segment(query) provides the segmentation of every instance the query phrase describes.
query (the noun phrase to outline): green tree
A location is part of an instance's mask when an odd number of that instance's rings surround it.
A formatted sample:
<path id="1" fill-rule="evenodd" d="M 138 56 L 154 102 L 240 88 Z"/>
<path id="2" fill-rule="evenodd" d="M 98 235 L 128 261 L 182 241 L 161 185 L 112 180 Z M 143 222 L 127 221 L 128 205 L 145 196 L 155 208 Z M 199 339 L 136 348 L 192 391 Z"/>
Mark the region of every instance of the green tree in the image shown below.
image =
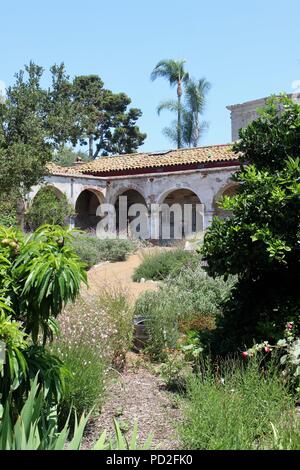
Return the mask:
<path id="1" fill-rule="evenodd" d="M 224 209 L 232 211 L 232 217 L 224 220 L 215 217 L 205 236 L 203 249 L 203 253 L 208 265 L 208 273 L 213 276 L 234 274 L 239 277 L 228 302 L 224 306 L 224 316 L 220 319 L 215 336 L 215 344 L 224 351 L 233 350 L 236 346 L 251 345 L 254 339 L 260 341 L 266 337 L 271 339 L 281 335 L 286 321 L 299 318 L 300 252 L 299 248 L 300 230 L 300 162 L 299 158 L 300 130 L 300 107 L 284 96 L 278 99 L 272 98 L 260 113 L 260 117 L 245 129 L 240 131 L 240 141 L 234 145 L 234 151 L 240 155 L 241 167 L 233 179 L 240 184 L 237 195 L 224 198 L 222 205 Z"/>
<path id="2" fill-rule="evenodd" d="M 56 150 L 61 151 L 61 150 L 67 142 L 76 142 L 80 137 L 80 129 L 76 107 L 74 106 L 73 91 L 73 83 L 70 78 L 66 73 L 64 63 L 59 64 L 61 65 L 54 64 L 50 69 L 52 81 L 51 86 L 47 92 L 47 99 L 45 105 L 45 110 L 47 118 L 46 123 L 46 128 L 48 135 Z"/>
<path id="3" fill-rule="evenodd" d="M 139 146 L 143 144 L 147 134 L 141 133 L 136 123 L 142 113 L 139 109 L 133 108 L 127 109 L 132 100 L 124 93 L 115 93 L 104 88 L 103 82 L 99 76 L 95 75 L 75 77 L 73 84 L 73 92 L 75 107 L 78 118 L 80 129 L 80 144 L 85 145 L 88 139 L 89 159 L 96 158 L 101 154 L 104 155 L 122 153 L 131 153 L 137 150 Z M 73 144 L 77 143 L 75 138 Z"/>
<path id="4" fill-rule="evenodd" d="M 166 78 L 169 82 L 171 87 L 177 85 L 177 104 L 176 108 L 173 107 L 174 103 L 169 101 L 164 103 L 160 103 L 158 110 L 167 109 L 171 108 L 176 109 L 177 113 L 177 148 L 182 148 L 182 124 L 181 120 L 182 108 L 181 99 L 183 91 L 182 88 L 183 84 L 186 83 L 189 77 L 188 73 L 184 69 L 185 60 L 180 60 L 176 61 L 171 59 L 172 60 L 161 60 L 155 67 L 151 74 L 151 79 L 155 80 L 159 77 Z"/>
<path id="5" fill-rule="evenodd" d="M 41 85 L 44 69 L 32 62 L 26 67 L 15 75 L 15 83 L 7 89 L 6 97 L 0 101 L 0 194 L 4 195 L 15 194 L 21 201 L 23 207 L 26 195 L 34 185 L 39 183 L 47 173 L 47 165 L 55 155 L 60 154 L 66 143 L 78 144 L 89 140 L 90 155 L 95 158 L 101 153 L 132 153 L 144 142 L 146 135 L 141 133 L 136 123 L 141 114 L 140 110 L 134 108 L 126 109 L 132 100 L 123 93 L 115 94 L 103 88 L 103 82 L 97 75 L 77 77 L 72 81 L 66 73 L 64 64 L 54 65 L 50 69 L 52 80 L 51 86 L 46 90 Z M 96 149 L 93 153 L 93 142 L 96 142 Z"/>
<path id="6" fill-rule="evenodd" d="M 6 100 L 0 104 L 0 193 L 6 193 L 14 188 L 23 198 L 33 185 L 37 183 L 44 174 L 46 165 L 52 159 L 51 147 L 46 130 L 46 122 L 45 103 L 47 99 L 47 93 L 40 85 L 43 69 L 31 62 L 24 70 L 16 74 L 16 83 L 7 89 Z"/>
<path id="7" fill-rule="evenodd" d="M 90 160 L 87 154 L 87 153 L 79 150 L 75 150 L 75 149 L 69 146 L 64 145 L 54 152 L 53 153 L 53 162 L 58 165 L 61 166 L 67 167 L 74 166 L 76 162 L 80 161 L 85 162 L 91 161 Z"/>

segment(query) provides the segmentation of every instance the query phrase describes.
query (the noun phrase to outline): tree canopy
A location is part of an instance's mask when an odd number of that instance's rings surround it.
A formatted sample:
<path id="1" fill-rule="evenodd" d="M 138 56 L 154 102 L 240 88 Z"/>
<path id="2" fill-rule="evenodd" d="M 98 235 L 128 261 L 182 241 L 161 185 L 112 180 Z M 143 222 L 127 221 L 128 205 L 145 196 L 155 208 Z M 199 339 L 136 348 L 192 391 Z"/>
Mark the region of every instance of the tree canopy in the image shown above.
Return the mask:
<path id="1" fill-rule="evenodd" d="M 96 75 L 82 76 L 75 77 L 73 84 L 73 90 L 74 106 L 78 117 L 79 133 L 79 140 L 81 145 L 85 145 L 88 140 L 90 158 L 95 158 L 101 155 L 131 153 L 137 150 L 139 146 L 143 144 L 147 134 L 141 133 L 136 123 L 138 119 L 142 114 L 140 110 L 136 108 L 127 109 L 131 102 L 130 98 L 124 93 L 115 93 L 104 88 L 102 80 Z"/>
<path id="2" fill-rule="evenodd" d="M 105 88 L 101 78 L 96 75 L 74 77 L 73 81 L 66 73 L 64 64 L 54 65 L 50 68 L 51 84 L 48 88 L 43 87 L 44 69 L 32 62 L 26 67 L 15 75 L 15 83 L 7 89 L 6 96 L 0 103 L 0 193 L 6 193 L 15 190 L 24 198 L 32 186 L 38 183 L 46 173 L 47 164 L 68 143 L 74 146 L 89 144 L 89 153 L 92 158 L 105 154 L 130 153 L 136 151 L 146 138 L 146 134 L 141 133 L 136 123 L 141 114 L 140 109 L 128 108 L 131 101 L 125 93 L 115 93 Z"/>

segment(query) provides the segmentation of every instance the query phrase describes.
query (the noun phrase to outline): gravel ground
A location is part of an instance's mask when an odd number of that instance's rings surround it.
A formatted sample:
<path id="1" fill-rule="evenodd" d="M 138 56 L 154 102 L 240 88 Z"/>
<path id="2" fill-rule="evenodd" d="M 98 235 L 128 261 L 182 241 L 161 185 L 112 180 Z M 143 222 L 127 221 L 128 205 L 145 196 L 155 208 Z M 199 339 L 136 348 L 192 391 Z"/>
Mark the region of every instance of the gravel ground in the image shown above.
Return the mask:
<path id="1" fill-rule="evenodd" d="M 138 422 L 139 443 L 144 443 L 150 433 L 154 435 L 151 447 L 153 449 L 179 449 L 179 443 L 176 428 L 180 422 L 181 416 L 180 410 L 177 406 L 172 393 L 166 391 L 163 383 L 160 378 L 154 375 L 145 368 L 141 367 L 139 368 L 128 368 L 120 375 L 118 380 L 111 384 L 107 391 L 107 396 L 101 414 L 98 418 L 94 418 L 90 424 L 84 442 L 84 447 L 88 448 L 94 443 L 101 432 L 106 429 L 109 434 L 113 428 L 113 418 L 117 419 L 125 429 L 125 435 L 130 437 L 130 432 L 136 419 Z"/>

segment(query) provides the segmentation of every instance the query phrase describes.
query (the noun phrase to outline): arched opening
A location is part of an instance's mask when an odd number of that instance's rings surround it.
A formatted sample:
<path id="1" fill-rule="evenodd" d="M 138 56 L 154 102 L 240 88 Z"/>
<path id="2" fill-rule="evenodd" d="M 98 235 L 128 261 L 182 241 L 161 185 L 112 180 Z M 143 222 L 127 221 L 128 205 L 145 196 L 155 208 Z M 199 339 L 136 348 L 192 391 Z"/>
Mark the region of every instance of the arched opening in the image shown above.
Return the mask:
<path id="1" fill-rule="evenodd" d="M 194 237 L 203 230 L 203 207 L 197 195 L 192 191 L 188 189 L 176 189 L 166 195 L 161 203 L 160 210 L 160 240 L 192 238 Z"/>
<path id="2" fill-rule="evenodd" d="M 131 237 L 129 238 L 143 239 L 148 237 L 148 212 L 146 202 L 143 196 L 135 189 L 128 189 L 118 195 L 115 202 L 116 220 L 116 229 L 118 235 L 123 235 Z M 144 207 L 137 207 L 137 211 L 131 206 L 138 204 Z"/>
<path id="3" fill-rule="evenodd" d="M 232 211 L 225 210 L 220 207 L 219 204 L 220 200 L 225 196 L 229 196 L 230 197 L 235 195 L 237 191 L 238 186 L 236 185 L 232 185 L 224 189 L 218 196 L 217 196 L 215 204 L 215 215 L 223 219 L 232 216 Z"/>
<path id="4" fill-rule="evenodd" d="M 83 230 L 92 229 L 96 229 L 97 224 L 100 220 L 100 217 L 96 215 L 96 211 L 101 203 L 101 195 L 94 191 L 88 189 L 84 189 L 80 194 L 77 199 L 75 207 L 75 211 L 76 215 L 75 220 L 75 227 L 79 228 Z"/>

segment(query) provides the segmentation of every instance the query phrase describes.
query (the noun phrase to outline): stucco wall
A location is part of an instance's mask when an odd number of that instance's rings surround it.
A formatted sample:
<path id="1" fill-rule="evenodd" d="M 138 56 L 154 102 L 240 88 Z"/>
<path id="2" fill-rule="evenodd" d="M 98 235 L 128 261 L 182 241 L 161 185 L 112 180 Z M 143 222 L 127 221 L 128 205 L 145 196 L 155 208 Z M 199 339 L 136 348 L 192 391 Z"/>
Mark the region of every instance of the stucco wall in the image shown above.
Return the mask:
<path id="1" fill-rule="evenodd" d="M 231 127 L 232 141 L 238 140 L 239 136 L 239 129 L 244 128 L 254 120 L 257 119 L 258 115 L 257 110 L 264 107 L 268 98 L 263 98 L 257 100 L 249 101 L 241 104 L 237 104 L 227 107 L 231 114 Z M 296 102 L 300 104 L 300 94 L 294 93 L 296 94 L 287 95 L 291 98 Z"/>
<path id="2" fill-rule="evenodd" d="M 225 168 L 203 169 L 189 171 L 175 172 L 167 174 L 156 174 L 133 176 L 107 178 L 87 177 L 53 175 L 45 177 L 44 184 L 52 185 L 67 196 L 69 202 L 75 209 L 78 196 L 86 189 L 91 191 L 97 194 L 99 201 L 115 204 L 117 197 L 129 189 L 133 189 L 139 192 L 143 197 L 149 209 L 151 204 L 158 204 L 163 203 L 166 197 L 173 191 L 180 189 L 187 189 L 194 192 L 204 206 L 204 229 L 209 225 L 215 212 L 216 197 L 220 196 L 222 192 L 233 184 L 230 178 L 236 167 L 229 167 Z M 29 195 L 29 203 L 34 198 L 41 185 L 33 187 Z"/>

